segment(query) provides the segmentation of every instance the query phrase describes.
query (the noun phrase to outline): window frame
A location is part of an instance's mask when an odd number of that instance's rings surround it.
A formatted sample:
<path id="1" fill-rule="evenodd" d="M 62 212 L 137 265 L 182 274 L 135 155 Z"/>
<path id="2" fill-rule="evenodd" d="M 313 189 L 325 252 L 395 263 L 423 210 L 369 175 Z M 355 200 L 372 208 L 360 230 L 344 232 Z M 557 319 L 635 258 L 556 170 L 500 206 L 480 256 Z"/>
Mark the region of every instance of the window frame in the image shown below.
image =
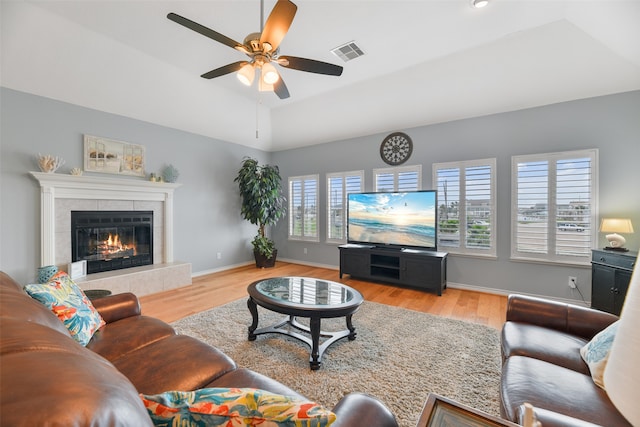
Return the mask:
<path id="1" fill-rule="evenodd" d="M 438 217 L 438 246 L 439 250 L 444 250 L 452 254 L 486 258 L 497 258 L 497 162 L 496 158 L 487 158 L 474 160 L 436 163 L 432 164 L 432 178 L 433 186 L 436 191 L 440 192 L 439 185 L 438 172 L 445 169 L 458 169 L 459 179 L 458 222 L 458 229 L 467 230 L 467 214 L 468 208 L 466 194 L 468 189 L 467 171 L 469 168 L 484 167 L 488 166 L 490 169 L 490 181 L 489 185 L 490 189 L 489 210 L 490 219 L 489 224 L 490 229 L 489 244 L 489 248 L 479 248 L 468 245 L 468 236 L 466 232 L 462 236 L 459 232 L 459 245 L 455 247 L 440 244 L 441 233 L 440 226 L 440 222 L 442 218 Z M 438 210 L 443 201 L 439 199 Z"/>
<path id="2" fill-rule="evenodd" d="M 288 205 L 288 212 L 289 216 L 288 221 L 288 228 L 287 232 L 288 236 L 288 240 L 318 242 L 320 233 L 319 214 L 320 209 L 319 202 L 319 194 L 320 190 L 319 185 L 319 174 L 309 174 L 311 175 L 293 176 L 288 178 L 288 194 L 289 198 Z M 292 234 L 293 221 L 295 213 L 294 205 L 294 197 L 292 197 L 292 184 L 295 182 L 301 182 L 301 195 L 302 203 L 304 206 L 305 194 L 305 181 L 315 181 L 316 188 L 314 201 L 316 210 L 315 214 L 316 220 L 316 226 L 314 235 L 305 236 L 305 218 L 304 211 L 301 217 L 301 225 L 302 235 L 296 235 Z"/>
<path id="3" fill-rule="evenodd" d="M 330 173 L 326 174 L 326 229 L 325 237 L 327 243 L 332 243 L 343 244 L 347 242 L 347 197 L 350 192 L 347 191 L 347 177 L 360 177 L 360 188 L 358 192 L 363 192 L 364 186 L 364 170 L 355 171 Z M 342 207 L 343 211 L 342 218 L 342 232 L 343 236 L 341 238 L 331 237 L 330 232 L 331 234 L 332 223 L 331 218 L 333 207 L 331 191 L 332 190 L 331 179 L 341 178 L 342 192 Z"/>
<path id="4" fill-rule="evenodd" d="M 599 149 L 585 149 L 570 151 L 512 156 L 511 165 L 511 259 L 515 261 L 538 262 L 567 265 L 576 265 L 585 266 L 590 265 L 592 248 L 597 246 L 597 220 L 599 209 Z M 558 218 L 558 211 L 559 207 L 557 202 L 558 188 L 558 179 L 557 166 L 559 161 L 584 159 L 588 157 L 591 161 L 589 172 L 591 177 L 589 181 L 590 188 L 589 239 L 585 245 L 586 250 L 583 256 L 557 254 Z M 524 163 L 544 162 L 548 162 L 546 194 L 547 204 L 547 221 L 546 225 L 547 241 L 546 253 L 527 252 L 518 250 L 519 192 L 518 193 L 519 178 L 518 165 Z"/>
<path id="5" fill-rule="evenodd" d="M 399 166 L 388 168 L 379 168 L 373 169 L 373 186 L 375 192 L 407 191 L 418 191 L 422 190 L 422 167 L 421 163 L 416 165 L 406 166 Z M 406 172 L 413 172 L 417 173 L 416 184 L 417 188 L 412 190 L 398 189 L 399 174 Z M 392 189 L 380 190 L 378 187 L 378 174 L 393 174 L 394 188 Z"/>

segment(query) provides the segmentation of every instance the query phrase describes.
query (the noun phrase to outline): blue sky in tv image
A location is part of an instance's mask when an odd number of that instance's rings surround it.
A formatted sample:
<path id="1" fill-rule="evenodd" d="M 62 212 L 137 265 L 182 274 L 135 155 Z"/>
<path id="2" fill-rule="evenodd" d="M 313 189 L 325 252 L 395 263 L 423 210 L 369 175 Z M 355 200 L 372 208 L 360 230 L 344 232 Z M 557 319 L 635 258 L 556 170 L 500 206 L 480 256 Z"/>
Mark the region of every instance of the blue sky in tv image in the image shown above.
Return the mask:
<path id="1" fill-rule="evenodd" d="M 436 191 L 419 191 L 418 192 L 368 193 L 349 194 L 348 215 L 348 241 L 353 242 L 404 246 L 425 247 L 435 247 L 436 227 Z"/>

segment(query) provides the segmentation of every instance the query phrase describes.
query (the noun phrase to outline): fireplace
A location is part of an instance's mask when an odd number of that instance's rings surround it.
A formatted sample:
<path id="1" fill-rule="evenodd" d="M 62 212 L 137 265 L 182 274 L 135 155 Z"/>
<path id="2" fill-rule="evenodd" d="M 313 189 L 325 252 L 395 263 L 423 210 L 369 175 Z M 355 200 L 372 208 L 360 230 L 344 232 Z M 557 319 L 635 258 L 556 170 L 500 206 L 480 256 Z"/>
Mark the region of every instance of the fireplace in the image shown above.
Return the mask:
<path id="1" fill-rule="evenodd" d="M 71 232 L 72 262 L 87 260 L 87 274 L 153 264 L 153 211 L 71 211 Z"/>

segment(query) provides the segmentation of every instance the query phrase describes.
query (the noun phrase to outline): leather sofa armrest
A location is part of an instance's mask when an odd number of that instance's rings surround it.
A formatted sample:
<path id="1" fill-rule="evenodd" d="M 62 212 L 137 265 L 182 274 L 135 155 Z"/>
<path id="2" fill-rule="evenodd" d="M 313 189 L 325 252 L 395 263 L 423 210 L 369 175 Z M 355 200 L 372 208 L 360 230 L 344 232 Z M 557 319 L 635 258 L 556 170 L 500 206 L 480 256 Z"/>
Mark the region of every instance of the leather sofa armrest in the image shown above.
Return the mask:
<path id="1" fill-rule="evenodd" d="M 398 427 L 397 420 L 391 411 L 381 402 L 372 396 L 362 393 L 350 393 L 341 399 L 332 411 L 336 414 L 336 421 L 332 423 L 332 427 L 360 427 L 364 426 L 371 427 Z"/>
<path id="2" fill-rule="evenodd" d="M 615 315 L 586 307 L 523 295 L 512 294 L 508 296 L 506 319 L 508 321 L 518 322 L 542 326 L 582 337 L 589 340 L 596 334 L 618 319 Z"/>
<path id="3" fill-rule="evenodd" d="M 569 416 L 541 408 L 533 407 L 533 410 L 537 421 L 544 427 L 601 427 L 598 425 Z M 525 405 L 520 405 L 517 414 L 517 423 L 524 426 L 525 416 Z"/>
<path id="4" fill-rule="evenodd" d="M 106 323 L 111 323 L 124 318 L 142 315 L 139 301 L 136 295 L 132 293 L 121 293 L 92 300 L 92 303 L 96 309 L 100 314 Z"/>

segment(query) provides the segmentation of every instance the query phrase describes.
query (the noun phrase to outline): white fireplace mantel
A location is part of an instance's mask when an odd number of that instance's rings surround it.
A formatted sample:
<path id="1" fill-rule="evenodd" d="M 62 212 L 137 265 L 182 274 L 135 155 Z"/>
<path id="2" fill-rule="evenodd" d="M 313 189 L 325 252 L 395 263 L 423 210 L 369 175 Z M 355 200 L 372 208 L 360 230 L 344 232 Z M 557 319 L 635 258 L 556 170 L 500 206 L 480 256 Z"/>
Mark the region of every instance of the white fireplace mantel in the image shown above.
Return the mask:
<path id="1" fill-rule="evenodd" d="M 168 263 L 173 262 L 173 191 L 182 184 L 172 183 L 162 183 L 126 178 L 117 178 L 98 176 L 79 176 L 51 173 L 29 172 L 40 183 L 41 189 L 41 265 L 52 265 L 56 264 L 55 249 L 55 199 L 89 199 L 112 200 L 145 201 L 162 201 L 164 208 L 164 262 Z"/>

